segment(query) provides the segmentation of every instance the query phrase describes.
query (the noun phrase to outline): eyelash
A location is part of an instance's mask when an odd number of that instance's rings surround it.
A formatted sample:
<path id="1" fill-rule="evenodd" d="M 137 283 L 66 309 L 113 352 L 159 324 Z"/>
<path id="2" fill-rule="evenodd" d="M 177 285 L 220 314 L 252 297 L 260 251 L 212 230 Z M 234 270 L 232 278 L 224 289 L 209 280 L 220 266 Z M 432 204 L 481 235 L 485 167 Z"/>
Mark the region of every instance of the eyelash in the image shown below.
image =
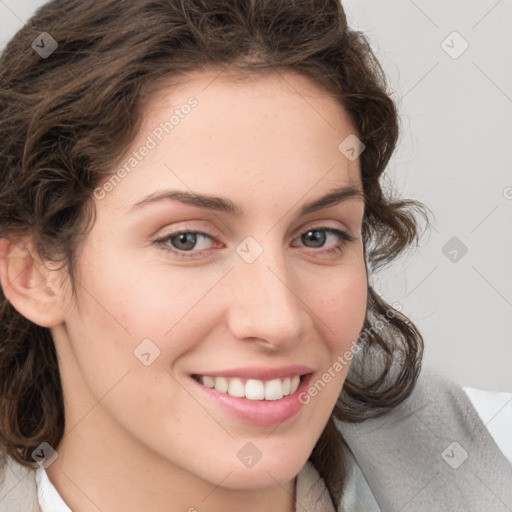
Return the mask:
<path id="1" fill-rule="evenodd" d="M 179 250 L 171 247 L 167 244 L 171 239 L 182 234 L 192 234 L 204 236 L 213 240 L 215 238 L 205 232 L 192 230 L 181 230 L 157 239 L 153 243 L 159 246 L 166 252 L 172 253 L 178 257 L 191 259 L 195 257 L 196 254 L 202 252 L 193 250 L 187 251 Z M 316 252 L 324 252 L 328 254 L 340 254 L 345 248 L 348 243 L 356 240 L 357 239 L 348 233 L 348 232 L 329 227 L 311 227 L 299 234 L 299 238 L 311 231 L 315 232 L 317 231 L 324 232 L 328 234 L 332 234 L 336 236 L 338 240 L 334 247 L 325 251 L 313 251 Z M 189 254 L 195 254 L 193 256 Z"/>

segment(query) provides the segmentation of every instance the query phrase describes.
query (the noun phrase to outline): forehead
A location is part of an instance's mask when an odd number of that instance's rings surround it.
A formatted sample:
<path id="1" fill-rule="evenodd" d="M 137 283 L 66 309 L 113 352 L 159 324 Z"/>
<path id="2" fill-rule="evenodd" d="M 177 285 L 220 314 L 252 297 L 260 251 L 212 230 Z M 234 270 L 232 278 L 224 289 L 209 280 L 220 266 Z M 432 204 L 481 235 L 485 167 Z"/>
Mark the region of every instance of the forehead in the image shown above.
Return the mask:
<path id="1" fill-rule="evenodd" d="M 137 149 L 146 146 L 151 138 L 151 148 L 137 164 L 126 181 L 126 191 L 136 198 L 162 187 L 209 193 L 220 188 L 238 195 L 244 190 L 254 195 L 259 193 L 275 197 L 287 193 L 297 198 L 318 186 L 317 192 L 344 185 L 361 187 L 359 160 L 351 161 L 339 150 L 340 143 L 355 132 L 350 117 L 335 98 L 304 76 L 290 72 L 279 72 L 237 77 L 212 69 L 187 74 L 186 80 L 156 83 L 142 105 L 142 123 L 137 137 L 119 164 L 127 163 Z"/>
<path id="2" fill-rule="evenodd" d="M 252 105 L 254 111 L 263 106 L 272 107 L 281 106 L 273 114 L 291 108 L 302 114 L 321 120 L 332 129 L 351 127 L 351 132 L 355 131 L 351 118 L 338 100 L 328 91 L 305 75 L 289 70 L 267 70 L 260 72 L 238 71 L 213 67 L 206 68 L 185 73 L 177 77 L 168 78 L 164 77 L 146 86 L 143 95 L 143 109 L 147 116 L 164 105 L 179 106 L 179 98 L 193 94 L 202 104 L 203 109 L 225 108 L 229 105 L 236 105 L 241 109 L 238 113 L 239 117 L 248 111 Z M 231 113 L 225 110 L 221 120 Z"/>

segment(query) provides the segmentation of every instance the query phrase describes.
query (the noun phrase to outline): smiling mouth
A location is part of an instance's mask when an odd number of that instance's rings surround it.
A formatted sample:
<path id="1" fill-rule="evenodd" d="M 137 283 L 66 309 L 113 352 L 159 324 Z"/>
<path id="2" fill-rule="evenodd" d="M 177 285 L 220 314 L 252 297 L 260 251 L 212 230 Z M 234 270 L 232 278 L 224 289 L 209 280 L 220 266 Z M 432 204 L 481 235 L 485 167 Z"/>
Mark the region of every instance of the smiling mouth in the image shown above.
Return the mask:
<path id="1" fill-rule="evenodd" d="M 236 377 L 216 377 L 197 375 L 192 375 L 194 379 L 205 387 L 213 389 L 219 393 L 255 401 L 266 401 L 279 400 L 296 392 L 301 381 L 302 375 L 295 375 L 290 377 L 271 379 L 273 380 L 244 379 Z"/>

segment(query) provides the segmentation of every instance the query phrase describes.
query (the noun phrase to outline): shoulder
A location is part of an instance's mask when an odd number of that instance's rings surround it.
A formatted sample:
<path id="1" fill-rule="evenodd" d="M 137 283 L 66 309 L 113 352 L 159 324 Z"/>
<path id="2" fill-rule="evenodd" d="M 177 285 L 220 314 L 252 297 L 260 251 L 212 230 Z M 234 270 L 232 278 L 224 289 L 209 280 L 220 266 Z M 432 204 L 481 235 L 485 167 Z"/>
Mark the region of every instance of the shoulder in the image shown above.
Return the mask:
<path id="1" fill-rule="evenodd" d="M 411 395 L 398 406 L 379 416 L 359 423 L 336 422 L 340 431 L 379 504 L 388 506 L 394 510 L 399 503 L 403 506 L 410 502 L 408 510 L 432 510 L 440 503 L 448 504 L 446 510 L 458 510 L 458 504 L 474 501 L 482 504 L 481 510 L 502 510 L 495 507 L 504 502 L 512 508 L 512 466 L 494 440 L 477 410 L 463 388 L 446 376 L 428 366 L 424 366 Z M 512 424 L 508 425 L 509 436 Z"/>
<path id="2" fill-rule="evenodd" d="M 418 379 L 417 385 L 410 398 L 404 405 L 416 411 L 423 408 L 427 411 L 431 426 L 436 428 L 436 431 L 443 432 L 443 426 L 446 426 L 446 432 L 462 431 L 472 438 L 482 434 L 491 446 L 494 442 L 512 466 L 512 393 L 484 390 L 458 384 L 447 376 L 429 366 L 424 367 Z"/>
<path id="3" fill-rule="evenodd" d="M 399 405 L 378 417 L 367 420 L 350 429 L 346 423 L 341 422 L 342 428 L 348 431 L 360 432 L 369 431 L 393 424 L 398 425 L 407 420 L 411 424 L 413 416 L 428 428 L 433 428 L 441 436 L 448 436 L 459 431 L 463 431 L 469 434 L 477 434 L 484 430 L 488 432 L 486 425 L 499 411 L 508 412 L 508 405 L 512 412 L 512 394 L 490 391 L 486 391 L 466 386 L 461 386 L 444 374 L 428 365 L 423 365 L 413 391 L 410 396 Z M 508 420 L 507 413 L 499 417 Z M 509 425 L 512 429 L 512 416 Z"/>
<path id="4" fill-rule="evenodd" d="M 0 471 L 0 510 L 5 510 L 11 512 L 40 512 L 37 496 L 37 488 L 35 478 L 35 470 L 24 466 L 11 458 L 0 455 L 0 460 L 1 464 Z"/>

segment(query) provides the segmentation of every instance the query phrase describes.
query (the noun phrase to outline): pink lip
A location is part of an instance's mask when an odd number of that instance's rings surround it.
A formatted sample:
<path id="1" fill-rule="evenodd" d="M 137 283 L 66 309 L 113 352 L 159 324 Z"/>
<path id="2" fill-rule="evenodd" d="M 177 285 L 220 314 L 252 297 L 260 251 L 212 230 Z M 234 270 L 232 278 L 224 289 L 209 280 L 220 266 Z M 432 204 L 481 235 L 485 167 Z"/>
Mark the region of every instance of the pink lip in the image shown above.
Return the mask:
<path id="1" fill-rule="evenodd" d="M 226 377 L 230 378 L 234 377 L 238 377 L 242 379 L 247 379 L 270 380 L 278 378 L 292 377 L 296 375 L 305 375 L 313 372 L 313 370 L 309 367 L 301 365 L 290 365 L 277 368 L 253 367 L 244 367 L 218 371 L 210 371 L 208 370 L 204 373 L 196 373 L 195 375 L 218 377 Z"/>
<path id="2" fill-rule="evenodd" d="M 249 375 L 247 378 L 258 378 L 263 381 L 293 375 L 303 375 L 298 388 L 295 393 L 278 400 L 249 400 L 245 398 L 234 397 L 228 394 L 220 393 L 214 389 L 206 387 L 191 377 L 190 380 L 193 385 L 218 407 L 239 419 L 250 424 L 263 426 L 280 424 L 294 417 L 302 408 L 304 404 L 300 402 L 298 398 L 301 392 L 307 390 L 312 377 L 312 373 L 305 375 L 303 370 L 298 372 L 296 370 L 303 367 L 288 367 L 283 375 L 275 370 L 262 372 L 269 377 L 255 377 L 255 375 L 262 375 L 262 373 L 255 372 L 251 369 L 244 373 L 243 369 L 233 370 L 235 376 Z M 208 376 L 225 376 L 229 377 L 228 372 L 218 374 L 207 373 Z"/>

